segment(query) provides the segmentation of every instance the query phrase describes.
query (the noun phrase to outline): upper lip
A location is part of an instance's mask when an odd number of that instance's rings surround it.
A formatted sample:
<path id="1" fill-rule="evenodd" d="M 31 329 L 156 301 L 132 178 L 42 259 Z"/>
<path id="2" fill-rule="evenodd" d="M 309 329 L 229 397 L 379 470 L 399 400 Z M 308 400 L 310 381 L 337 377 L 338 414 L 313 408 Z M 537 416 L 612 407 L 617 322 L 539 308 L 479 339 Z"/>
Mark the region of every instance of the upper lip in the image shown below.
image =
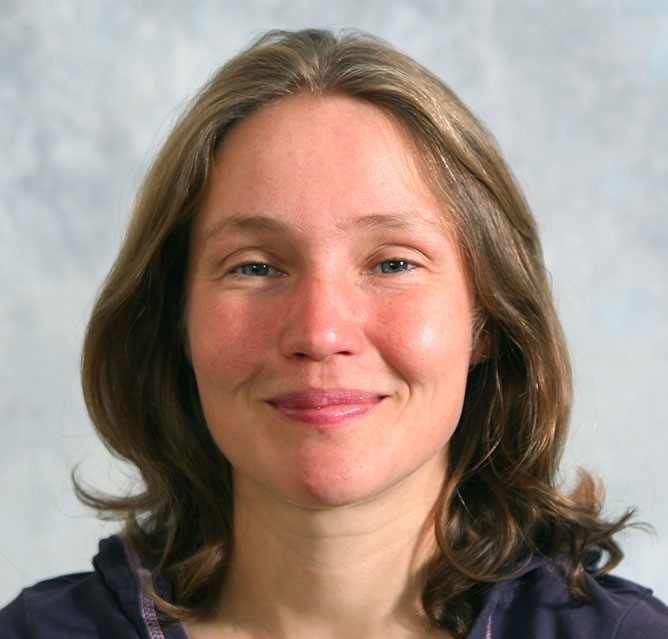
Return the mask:
<path id="1" fill-rule="evenodd" d="M 319 408 L 332 405 L 349 405 L 373 403 L 379 401 L 388 395 L 370 390 L 346 388 L 319 389 L 307 389 L 284 393 L 272 397 L 267 400 L 269 404 L 283 408 L 306 409 Z"/>

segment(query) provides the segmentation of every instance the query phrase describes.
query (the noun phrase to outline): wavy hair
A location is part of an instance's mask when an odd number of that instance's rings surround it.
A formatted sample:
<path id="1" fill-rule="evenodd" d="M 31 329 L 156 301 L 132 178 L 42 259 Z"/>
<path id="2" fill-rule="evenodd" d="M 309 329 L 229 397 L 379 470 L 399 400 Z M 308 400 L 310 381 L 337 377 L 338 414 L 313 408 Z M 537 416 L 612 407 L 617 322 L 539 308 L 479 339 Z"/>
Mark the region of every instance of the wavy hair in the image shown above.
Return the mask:
<path id="1" fill-rule="evenodd" d="M 123 246 L 96 302 L 85 338 L 82 365 L 83 388 L 88 411 L 99 434 L 112 453 L 138 468 L 143 483 L 139 493 L 117 497 L 98 494 L 75 482 L 81 500 L 105 514 L 124 519 L 127 537 L 140 555 L 173 583 L 173 598 L 155 597 L 166 612 L 179 619 L 199 619 L 213 608 L 232 548 L 232 475 L 230 465 L 212 440 L 203 416 L 193 371 L 184 349 L 185 287 L 191 224 L 202 202 L 217 148 L 234 124 L 276 99 L 301 93 L 352 96 L 377 106 L 397 121 L 416 144 L 424 176 L 449 211 L 470 276 L 478 312 L 478 337 L 484 341 L 488 357 L 470 370 L 461 420 L 448 448 L 449 463 L 434 522 L 439 551 L 426 568 L 423 607 L 433 624 L 463 638 L 473 623 L 489 584 L 503 579 L 535 555 L 567 554 L 571 565 L 565 577 L 573 594 L 585 596 L 582 574 L 585 548 L 595 544 L 607 552 L 602 573 L 615 565 L 623 556 L 612 536 L 626 525 L 630 513 L 611 523 L 602 519 L 599 489 L 590 477 L 582 473 L 572 494 L 561 493 L 556 477 L 571 405 L 571 374 L 567 351 L 555 309 L 534 219 L 492 136 L 445 84 L 416 62 L 373 37 L 353 31 L 337 36 L 325 30 L 269 32 L 222 67 L 200 92 L 172 130 L 144 180 Z"/>

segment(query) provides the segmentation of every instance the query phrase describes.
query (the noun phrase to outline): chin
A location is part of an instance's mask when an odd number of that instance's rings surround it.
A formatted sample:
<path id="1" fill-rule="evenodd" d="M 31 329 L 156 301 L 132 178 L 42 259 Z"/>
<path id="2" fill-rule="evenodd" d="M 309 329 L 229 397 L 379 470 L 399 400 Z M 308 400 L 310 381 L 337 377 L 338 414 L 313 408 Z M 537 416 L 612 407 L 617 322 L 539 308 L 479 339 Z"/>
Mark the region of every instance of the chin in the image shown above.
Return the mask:
<path id="1" fill-rule="evenodd" d="M 292 498 L 287 498 L 294 504 L 307 508 L 319 509 L 338 508 L 366 504 L 374 501 L 389 493 L 400 482 L 400 478 L 382 478 L 367 475 L 363 472 L 346 469 L 335 471 L 329 468 L 327 472 L 313 474 L 306 478 L 302 478 L 291 490 Z"/>

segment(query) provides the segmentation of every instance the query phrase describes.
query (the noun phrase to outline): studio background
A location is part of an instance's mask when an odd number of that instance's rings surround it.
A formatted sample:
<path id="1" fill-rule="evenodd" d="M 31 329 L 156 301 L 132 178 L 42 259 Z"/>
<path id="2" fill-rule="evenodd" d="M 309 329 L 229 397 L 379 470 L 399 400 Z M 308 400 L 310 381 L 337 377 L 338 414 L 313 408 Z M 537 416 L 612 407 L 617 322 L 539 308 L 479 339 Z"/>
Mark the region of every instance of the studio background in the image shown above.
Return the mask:
<path id="1" fill-rule="evenodd" d="M 87 481 L 109 491 L 128 484 L 128 472 L 118 467 L 94 437 L 82 404 L 78 374 L 81 343 L 93 299 L 121 241 L 133 195 L 153 154 L 186 101 L 218 65 L 267 28 L 358 27 L 375 33 L 419 60 L 448 83 L 495 134 L 527 194 L 541 228 L 546 256 L 573 356 L 576 374 L 576 403 L 564 474 L 583 464 L 598 473 L 607 485 L 609 513 L 619 513 L 628 505 L 638 505 L 640 518 L 654 525 L 656 536 L 633 532 L 621 538 L 628 556 L 618 573 L 651 586 L 662 599 L 668 599 L 668 465 L 668 288 L 668 0 L 413 0 L 339 0 L 335 3 L 304 0 L 90 2 L 78 1 L 0 0 L 0 606 L 10 600 L 22 586 L 59 573 L 87 570 L 100 537 L 116 529 L 116 524 L 100 524 L 73 497 L 69 474 L 77 463 Z"/>

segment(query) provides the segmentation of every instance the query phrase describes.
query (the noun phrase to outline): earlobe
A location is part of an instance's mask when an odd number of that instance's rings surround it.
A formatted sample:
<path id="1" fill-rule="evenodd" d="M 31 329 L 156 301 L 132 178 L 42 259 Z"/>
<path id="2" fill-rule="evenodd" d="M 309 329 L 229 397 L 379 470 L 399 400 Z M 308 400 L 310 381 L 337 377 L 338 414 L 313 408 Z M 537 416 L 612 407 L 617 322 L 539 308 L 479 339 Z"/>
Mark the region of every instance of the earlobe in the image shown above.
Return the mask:
<path id="1" fill-rule="evenodd" d="M 470 369 L 488 359 L 491 352 L 491 338 L 490 333 L 487 329 L 487 323 L 485 319 L 481 318 L 475 322 L 473 334 L 473 342 L 470 361 Z"/>
<path id="2" fill-rule="evenodd" d="M 470 368 L 472 368 L 488 359 L 489 355 L 489 350 L 486 344 L 480 341 L 474 345 L 470 361 Z"/>

